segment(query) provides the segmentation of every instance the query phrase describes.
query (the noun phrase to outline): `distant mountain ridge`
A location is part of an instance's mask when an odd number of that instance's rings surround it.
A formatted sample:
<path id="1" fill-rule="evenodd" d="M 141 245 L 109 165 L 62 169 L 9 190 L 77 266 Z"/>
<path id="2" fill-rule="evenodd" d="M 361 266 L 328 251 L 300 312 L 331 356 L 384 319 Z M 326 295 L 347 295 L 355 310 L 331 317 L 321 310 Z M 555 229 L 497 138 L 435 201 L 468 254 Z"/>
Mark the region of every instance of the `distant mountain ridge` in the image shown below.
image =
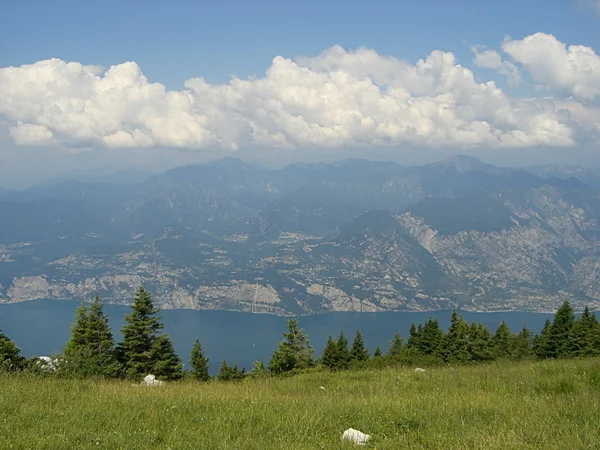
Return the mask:
<path id="1" fill-rule="evenodd" d="M 405 167 L 395 163 L 355 160 L 326 164 L 298 163 L 272 171 L 232 158 L 175 168 L 160 174 L 117 183 L 60 180 L 17 192 L 0 190 L 0 301 L 11 302 L 41 298 L 78 299 L 98 293 L 112 303 L 128 303 L 135 288 L 142 283 L 153 292 L 162 308 L 226 309 L 283 314 L 305 314 L 338 311 L 428 310 L 455 307 L 486 311 L 509 309 L 549 311 L 567 298 L 576 306 L 600 307 L 600 276 L 596 275 L 600 259 L 600 175 L 574 168 L 538 167 L 530 170 L 496 167 L 472 157 L 456 156 L 430 165 Z"/>

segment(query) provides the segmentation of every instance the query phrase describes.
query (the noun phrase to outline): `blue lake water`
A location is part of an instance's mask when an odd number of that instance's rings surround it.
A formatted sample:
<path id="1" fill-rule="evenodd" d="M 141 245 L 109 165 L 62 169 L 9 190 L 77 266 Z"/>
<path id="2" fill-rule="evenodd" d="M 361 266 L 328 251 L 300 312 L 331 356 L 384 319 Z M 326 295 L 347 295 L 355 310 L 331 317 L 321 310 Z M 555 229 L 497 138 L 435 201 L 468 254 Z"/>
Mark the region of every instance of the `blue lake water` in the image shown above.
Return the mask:
<path id="1" fill-rule="evenodd" d="M 186 362 L 194 340 L 199 338 L 211 364 L 211 372 L 216 372 L 223 359 L 250 369 L 254 360 L 261 360 L 266 364 L 285 330 L 286 318 L 278 316 L 225 311 L 166 310 L 162 313 L 166 331 L 172 338 L 178 352 Z M 0 323 L 5 334 L 16 341 L 25 356 L 42 355 L 51 355 L 59 352 L 69 337 L 70 329 L 78 303 L 73 301 L 39 300 L 12 304 L 0 304 Z M 351 343 L 357 329 L 361 329 L 366 345 L 371 351 L 378 345 L 385 351 L 394 333 L 399 331 L 403 337 L 407 337 L 411 323 L 423 323 L 430 317 L 437 318 L 444 329 L 448 328 L 451 311 L 429 312 L 335 313 L 300 317 L 300 326 L 306 331 L 317 355 L 321 352 L 329 334 L 337 336 L 342 329 Z M 526 326 L 535 333 L 540 331 L 546 319 L 553 316 L 549 314 L 525 312 L 507 312 L 479 313 L 461 312 L 467 321 L 475 321 L 485 324 L 493 333 L 501 321 L 505 320 L 514 333 Z M 121 338 L 120 330 L 124 323 L 124 315 L 130 311 L 130 307 L 106 305 L 105 309 L 110 319 L 110 324 L 117 341 Z"/>

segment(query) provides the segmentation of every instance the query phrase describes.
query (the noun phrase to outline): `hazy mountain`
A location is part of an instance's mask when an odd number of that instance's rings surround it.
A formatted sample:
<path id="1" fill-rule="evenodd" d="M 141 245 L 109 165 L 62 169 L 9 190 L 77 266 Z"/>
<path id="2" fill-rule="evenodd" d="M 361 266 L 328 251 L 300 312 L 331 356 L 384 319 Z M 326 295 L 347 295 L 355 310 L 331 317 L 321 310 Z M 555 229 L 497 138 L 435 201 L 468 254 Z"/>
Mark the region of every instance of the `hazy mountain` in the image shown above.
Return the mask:
<path id="1" fill-rule="evenodd" d="M 456 305 L 473 310 L 521 309 L 547 311 L 568 298 L 576 306 L 600 307 L 600 278 L 596 274 L 600 259 L 600 191 L 591 183 L 572 172 L 537 168 L 534 173 L 522 169 L 499 168 L 470 157 L 458 156 L 427 166 L 405 167 L 392 163 L 353 160 L 329 164 L 294 164 L 274 172 L 233 158 L 176 168 L 155 176 L 119 183 L 60 180 L 35 186 L 21 192 L 0 192 L 0 299 L 10 302 L 41 298 L 79 299 L 97 293 L 113 303 L 129 303 L 133 289 L 144 282 L 164 308 L 230 309 L 281 314 L 301 314 L 339 310 L 365 311 L 442 309 Z"/>

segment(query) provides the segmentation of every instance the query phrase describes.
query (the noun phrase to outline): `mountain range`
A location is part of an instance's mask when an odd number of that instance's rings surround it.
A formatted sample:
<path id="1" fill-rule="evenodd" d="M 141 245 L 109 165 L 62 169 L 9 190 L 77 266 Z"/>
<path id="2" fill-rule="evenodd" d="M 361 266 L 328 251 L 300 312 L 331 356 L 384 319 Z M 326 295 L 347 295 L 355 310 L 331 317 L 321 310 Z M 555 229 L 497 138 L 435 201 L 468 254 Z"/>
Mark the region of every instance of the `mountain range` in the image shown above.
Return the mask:
<path id="1" fill-rule="evenodd" d="M 395 163 L 354 160 L 325 164 L 296 163 L 279 170 L 270 170 L 232 158 L 176 168 L 155 176 L 90 182 L 66 180 L 34 186 L 22 191 L 0 190 L 0 302 L 46 299 L 80 300 L 97 294 L 109 303 L 129 304 L 134 290 L 142 283 L 153 293 L 160 308 L 223 309 L 293 315 L 340 311 L 417 311 L 453 308 L 477 311 L 515 310 L 552 311 L 566 299 L 579 309 L 586 304 L 598 310 L 600 304 L 600 189 L 600 172 L 593 169 L 536 165 L 521 169 L 496 167 L 471 157 L 457 156 L 429 165 L 405 167 Z"/>

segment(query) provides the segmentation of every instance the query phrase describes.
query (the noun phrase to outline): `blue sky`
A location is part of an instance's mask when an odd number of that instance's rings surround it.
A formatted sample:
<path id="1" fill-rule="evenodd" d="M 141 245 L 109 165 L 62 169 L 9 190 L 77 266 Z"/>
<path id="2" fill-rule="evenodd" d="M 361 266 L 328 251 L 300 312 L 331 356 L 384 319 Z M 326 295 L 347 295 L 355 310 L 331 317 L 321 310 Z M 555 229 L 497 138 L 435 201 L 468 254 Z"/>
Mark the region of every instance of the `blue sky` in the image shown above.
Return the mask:
<path id="1" fill-rule="evenodd" d="M 468 46 L 475 43 L 497 48 L 507 34 L 516 39 L 537 32 L 551 33 L 561 41 L 600 48 L 600 22 L 593 10 L 570 0 L 509 0 L 301 1 L 164 1 L 153 0 L 97 1 L 28 1 L 4 0 L 0 9 L 0 42 L 4 42 L 0 56 L 0 66 L 20 65 L 54 57 L 107 67 L 129 60 L 136 61 L 150 80 L 161 82 L 171 89 L 181 88 L 186 79 L 201 75 L 212 83 L 225 83 L 232 74 L 242 77 L 262 75 L 275 55 L 291 57 L 317 54 L 336 43 L 349 50 L 365 45 L 381 54 L 392 55 L 414 62 L 436 49 L 454 52 L 461 62 L 469 63 L 473 56 Z"/>
<path id="2" fill-rule="evenodd" d="M 0 1 L 0 185 L 12 185 L 43 179 L 71 171 L 108 167 L 118 169 L 145 164 L 143 169 L 156 170 L 174 165 L 233 155 L 264 162 L 363 157 L 411 162 L 429 161 L 457 153 L 472 154 L 495 163 L 568 162 L 596 164 L 600 159 L 600 0 L 512 0 L 302 1 L 86 1 Z"/>

